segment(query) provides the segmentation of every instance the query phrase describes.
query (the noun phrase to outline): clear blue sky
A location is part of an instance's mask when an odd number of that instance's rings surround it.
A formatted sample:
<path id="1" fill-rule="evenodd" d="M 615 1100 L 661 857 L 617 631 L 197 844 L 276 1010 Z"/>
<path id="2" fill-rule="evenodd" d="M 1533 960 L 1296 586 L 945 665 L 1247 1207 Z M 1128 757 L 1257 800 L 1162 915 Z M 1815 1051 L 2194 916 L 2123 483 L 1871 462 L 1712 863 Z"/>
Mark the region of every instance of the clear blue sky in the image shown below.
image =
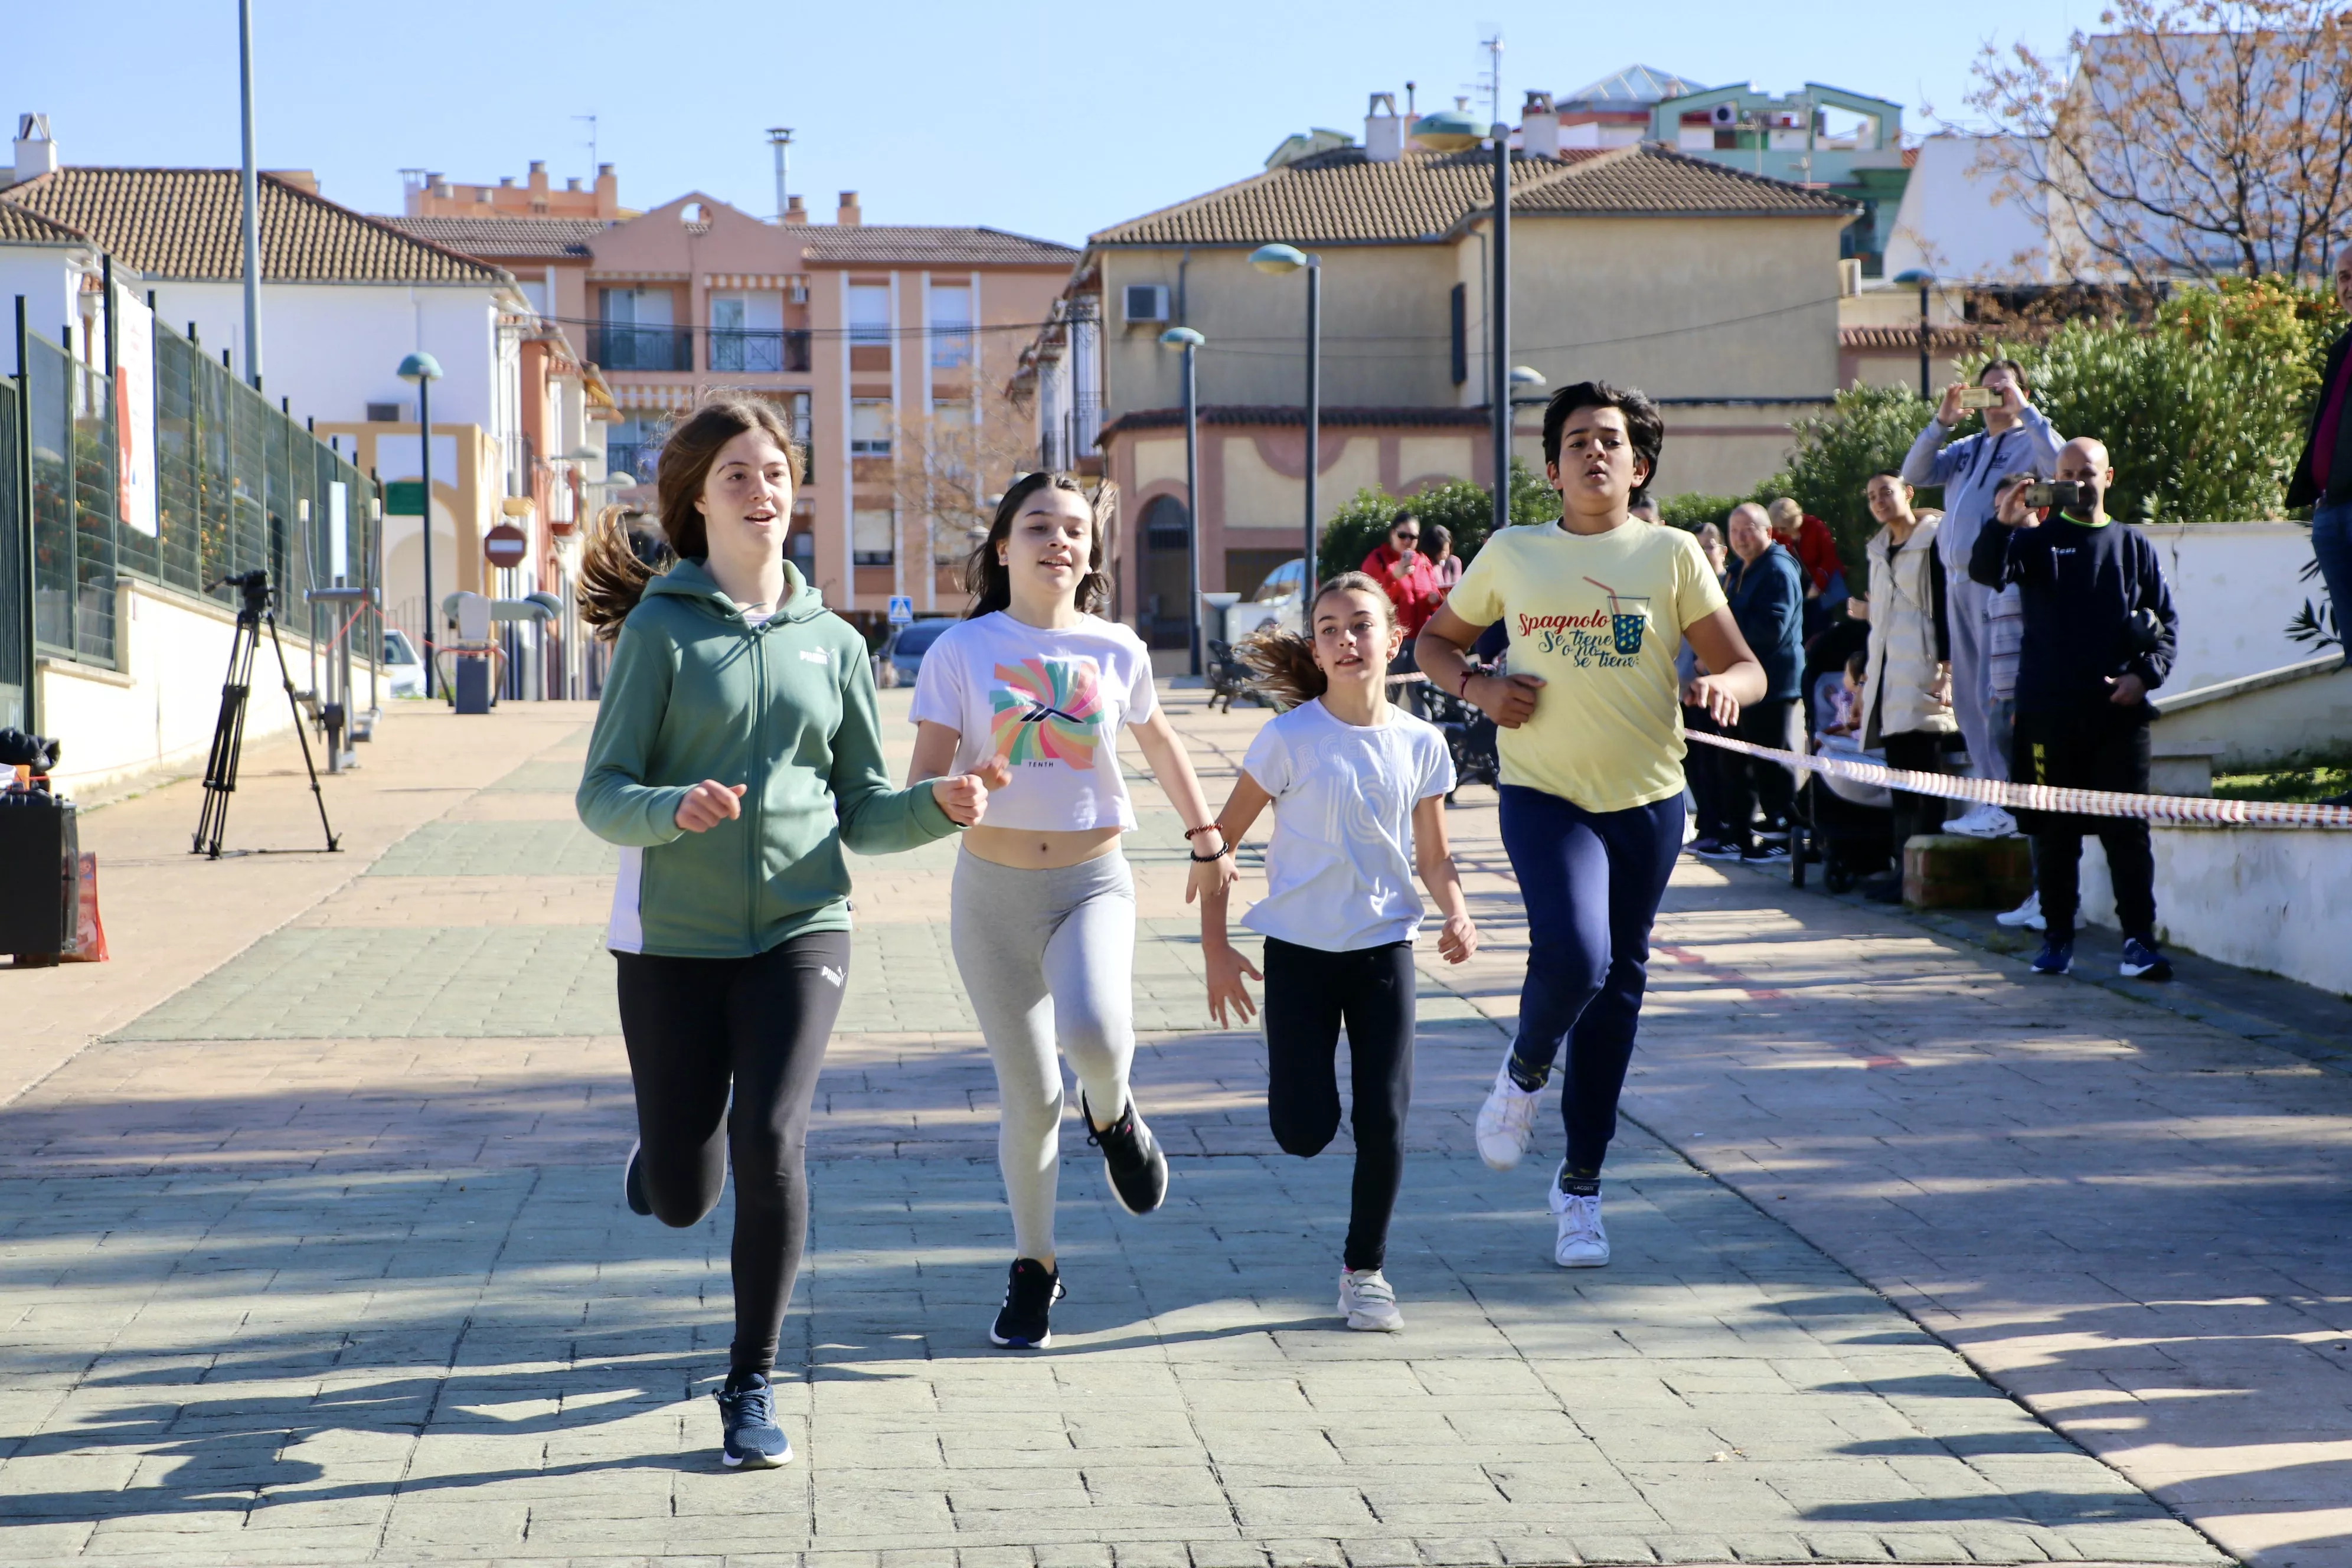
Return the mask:
<path id="1" fill-rule="evenodd" d="M 460 182 L 489 182 L 545 158 L 554 177 L 592 173 L 583 113 L 598 113 L 600 157 L 618 165 L 624 204 L 644 208 L 695 188 L 765 216 L 774 205 L 765 126 L 795 128 L 793 188 L 826 216 L 838 189 L 859 189 L 868 222 L 983 223 L 1064 241 L 1255 172 L 1282 136 L 1313 123 L 1360 134 L 1367 93 L 1416 79 L 1424 109 L 1469 89 L 1485 66 L 1479 37 L 1501 26 L 1507 101 L 1532 87 L 1563 93 L 1625 64 L 1644 63 L 1714 84 L 1748 79 L 1776 92 L 1814 79 L 1904 102 L 1908 128 L 1927 129 L 1920 107 L 1963 121 L 1971 60 L 1984 41 L 2061 47 L 2070 26 L 2095 26 L 2098 0 L 1986 0 L 1973 6 L 1648 0 L 1508 10 L 1492 5 L 1195 0 L 1186 5 L 1037 5 L 1027 0 L 727 5 L 588 0 L 524 5 L 503 0 L 412 0 L 363 7 L 256 0 L 260 163 L 316 170 L 329 196 L 368 212 L 399 211 L 401 167 L 427 166 Z M 130 0 L 102 9 L 56 4 L 16 7 L 0 74 L 0 111 L 47 110 L 68 163 L 231 165 L 239 158 L 234 0 Z"/>

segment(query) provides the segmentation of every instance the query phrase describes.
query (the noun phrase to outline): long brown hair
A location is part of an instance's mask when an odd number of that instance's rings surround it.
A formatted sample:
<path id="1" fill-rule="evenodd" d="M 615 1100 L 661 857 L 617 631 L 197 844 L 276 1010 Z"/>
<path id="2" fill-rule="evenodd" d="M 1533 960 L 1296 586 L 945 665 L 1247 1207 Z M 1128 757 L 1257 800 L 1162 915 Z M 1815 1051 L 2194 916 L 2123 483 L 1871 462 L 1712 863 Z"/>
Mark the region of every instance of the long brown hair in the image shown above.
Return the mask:
<path id="1" fill-rule="evenodd" d="M 1304 636 L 1269 625 L 1236 644 L 1233 652 L 1254 674 L 1253 685 L 1286 710 L 1320 697 L 1328 690 L 1328 677 L 1316 659 L 1312 628 L 1321 601 L 1338 592 L 1365 593 L 1378 605 L 1385 626 L 1392 631 L 1396 625 L 1393 604 L 1375 579 L 1360 571 L 1341 572 L 1321 584 L 1307 605 L 1303 619 L 1309 631 Z"/>
<path id="2" fill-rule="evenodd" d="M 787 456 L 795 489 L 805 476 L 805 458 L 781 413 L 764 399 L 725 394 L 704 404 L 671 431 L 657 458 L 656 488 L 660 531 L 673 557 L 699 560 L 708 556 L 707 523 L 697 505 L 719 451 L 736 437 L 752 429 L 765 432 Z M 619 509 L 608 508 L 600 517 L 583 550 L 577 598 L 583 619 L 605 641 L 616 637 L 622 622 L 639 602 L 647 584 L 668 565 L 647 561 L 618 520 Z"/>
<path id="3" fill-rule="evenodd" d="M 987 533 L 967 560 L 964 574 L 965 587 L 973 601 L 966 615 L 972 619 L 1010 607 L 1010 572 L 998 559 L 997 547 L 1006 541 L 1013 522 L 1027 500 L 1048 488 L 1073 493 L 1087 503 L 1092 521 L 1087 570 L 1076 588 L 1076 607 L 1081 614 L 1096 614 L 1110 603 L 1112 584 L 1105 569 L 1110 523 L 1118 501 L 1115 485 L 1106 478 L 1090 493 L 1079 479 L 1068 473 L 1040 470 L 1022 476 L 1003 494 Z"/>

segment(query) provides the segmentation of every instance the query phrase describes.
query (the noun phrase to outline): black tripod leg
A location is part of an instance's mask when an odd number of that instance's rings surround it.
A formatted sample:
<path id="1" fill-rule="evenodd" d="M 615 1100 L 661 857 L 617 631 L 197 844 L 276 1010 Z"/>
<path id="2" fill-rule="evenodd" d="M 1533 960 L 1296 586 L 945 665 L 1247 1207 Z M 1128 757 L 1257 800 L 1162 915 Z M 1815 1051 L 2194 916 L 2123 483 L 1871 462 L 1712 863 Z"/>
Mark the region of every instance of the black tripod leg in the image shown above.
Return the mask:
<path id="1" fill-rule="evenodd" d="M 252 662 L 257 641 L 257 626 L 240 614 L 234 631 L 229 665 L 205 781 L 205 796 L 193 850 L 216 859 L 221 856 L 229 797 L 236 788 Z"/>
<path id="2" fill-rule="evenodd" d="M 311 791 L 317 805 L 328 852 L 337 852 L 341 847 L 331 826 L 308 739 L 305 720 L 290 678 L 290 673 L 273 613 L 265 612 L 272 642 L 281 671 L 281 681 L 292 710 L 297 737 L 300 746 Z"/>

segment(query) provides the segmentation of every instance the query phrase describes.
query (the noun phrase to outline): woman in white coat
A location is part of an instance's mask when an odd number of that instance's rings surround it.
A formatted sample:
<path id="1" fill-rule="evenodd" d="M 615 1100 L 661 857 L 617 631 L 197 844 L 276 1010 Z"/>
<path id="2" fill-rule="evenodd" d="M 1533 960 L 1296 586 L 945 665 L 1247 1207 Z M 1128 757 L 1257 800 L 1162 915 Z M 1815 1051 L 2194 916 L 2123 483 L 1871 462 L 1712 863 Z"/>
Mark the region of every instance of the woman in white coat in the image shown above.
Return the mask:
<path id="1" fill-rule="evenodd" d="M 1949 637 L 1944 579 L 1935 546 L 1938 520 L 1916 516 L 1911 509 L 1912 487 L 1895 474 L 1881 471 L 1867 481 L 1865 497 L 1881 527 L 1866 544 L 1870 606 L 1867 667 L 1860 694 L 1858 737 L 1864 750 L 1882 752 L 1888 766 L 1919 772 L 1940 772 L 1946 740 L 1958 729 L 1950 700 Z M 1892 846 L 1896 861 L 1895 873 L 1864 883 L 1863 892 L 1880 902 L 1900 900 L 1902 847 L 1913 834 L 1937 832 L 1943 820 L 1941 798 L 1896 790 L 1892 800 Z"/>

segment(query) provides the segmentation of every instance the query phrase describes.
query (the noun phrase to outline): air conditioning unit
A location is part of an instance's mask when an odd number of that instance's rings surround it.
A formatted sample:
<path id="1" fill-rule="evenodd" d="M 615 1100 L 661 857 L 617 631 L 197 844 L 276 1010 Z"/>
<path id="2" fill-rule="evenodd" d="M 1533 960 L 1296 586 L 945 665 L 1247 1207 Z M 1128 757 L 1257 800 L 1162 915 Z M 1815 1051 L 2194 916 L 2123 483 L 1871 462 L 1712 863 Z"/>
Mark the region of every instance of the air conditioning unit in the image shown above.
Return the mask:
<path id="1" fill-rule="evenodd" d="M 412 405 L 403 402 L 368 402 L 365 405 L 366 421 L 370 423 L 396 424 L 413 422 Z"/>
<path id="2" fill-rule="evenodd" d="M 1713 125 L 1721 128 L 1736 127 L 1740 121 L 1740 110 L 1735 102 L 1722 102 L 1715 106 L 1710 113 Z"/>
<path id="3" fill-rule="evenodd" d="M 1164 324 L 1170 320 L 1170 289 L 1163 284 L 1129 284 L 1123 289 L 1123 320 L 1129 325 Z"/>

